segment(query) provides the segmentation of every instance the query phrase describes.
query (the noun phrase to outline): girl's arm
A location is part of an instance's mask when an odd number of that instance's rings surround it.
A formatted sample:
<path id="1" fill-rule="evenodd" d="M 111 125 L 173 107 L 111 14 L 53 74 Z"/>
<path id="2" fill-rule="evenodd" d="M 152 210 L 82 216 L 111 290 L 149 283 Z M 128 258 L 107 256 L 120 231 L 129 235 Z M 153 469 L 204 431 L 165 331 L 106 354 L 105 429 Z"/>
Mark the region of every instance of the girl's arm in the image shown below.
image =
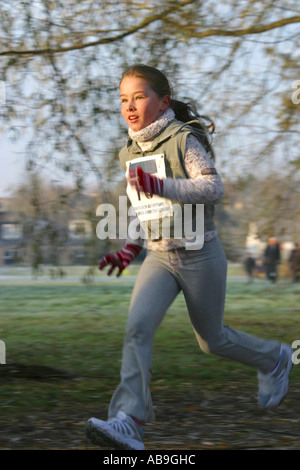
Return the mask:
<path id="1" fill-rule="evenodd" d="M 218 203 L 224 198 L 224 187 L 221 179 L 216 171 L 212 161 L 199 141 L 192 135 L 188 135 L 184 161 L 186 170 L 190 178 L 189 179 L 181 178 L 176 179 L 166 178 L 163 182 L 163 196 L 167 198 L 172 199 L 184 204 L 208 204 L 213 205 Z"/>

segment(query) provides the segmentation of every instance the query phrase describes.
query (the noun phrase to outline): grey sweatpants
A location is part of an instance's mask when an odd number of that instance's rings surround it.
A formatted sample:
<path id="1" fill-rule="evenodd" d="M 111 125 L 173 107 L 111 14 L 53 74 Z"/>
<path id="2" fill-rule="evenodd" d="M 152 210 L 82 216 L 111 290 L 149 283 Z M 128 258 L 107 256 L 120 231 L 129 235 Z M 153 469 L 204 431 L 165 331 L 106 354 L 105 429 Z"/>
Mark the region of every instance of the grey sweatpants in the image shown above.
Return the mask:
<path id="1" fill-rule="evenodd" d="M 123 357 L 121 371 L 121 381 L 112 398 L 109 410 L 109 417 L 115 416 L 120 409 L 142 422 L 150 422 L 154 420 L 154 414 L 149 386 L 151 375 L 152 353 L 153 342 L 156 329 L 162 320 L 168 308 L 179 292 L 183 292 L 191 322 L 201 349 L 206 352 L 252 366 L 265 373 L 273 369 L 278 359 L 280 347 L 280 342 L 261 339 L 233 329 L 223 323 L 223 317 L 225 298 L 227 262 L 219 239 L 216 238 L 204 245 L 200 251 L 182 250 L 167 252 L 150 252 L 141 266 L 133 291 L 123 349 Z"/>

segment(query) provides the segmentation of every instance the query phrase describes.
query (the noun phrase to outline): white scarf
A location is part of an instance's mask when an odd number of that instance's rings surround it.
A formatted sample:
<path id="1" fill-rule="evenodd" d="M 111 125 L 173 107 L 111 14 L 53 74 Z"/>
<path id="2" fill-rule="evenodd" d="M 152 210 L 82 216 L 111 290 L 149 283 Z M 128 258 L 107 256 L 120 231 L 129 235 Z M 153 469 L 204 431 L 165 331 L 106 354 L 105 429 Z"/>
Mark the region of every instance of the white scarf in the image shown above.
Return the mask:
<path id="1" fill-rule="evenodd" d="M 139 143 L 149 142 L 150 144 L 154 137 L 162 131 L 167 125 L 171 121 L 175 118 L 175 112 L 170 108 L 168 108 L 163 115 L 153 122 L 144 128 L 139 131 L 134 131 L 129 127 L 128 133 L 130 138 L 135 141 Z"/>

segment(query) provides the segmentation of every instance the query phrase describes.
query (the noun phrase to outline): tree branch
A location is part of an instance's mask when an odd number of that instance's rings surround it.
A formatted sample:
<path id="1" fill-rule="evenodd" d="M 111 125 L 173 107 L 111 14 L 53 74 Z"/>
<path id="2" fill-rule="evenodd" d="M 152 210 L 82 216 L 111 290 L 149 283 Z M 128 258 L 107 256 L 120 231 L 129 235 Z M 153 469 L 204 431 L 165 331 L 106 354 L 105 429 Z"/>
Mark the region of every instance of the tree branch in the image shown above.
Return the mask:
<path id="1" fill-rule="evenodd" d="M 160 13 L 148 16 L 144 19 L 137 25 L 132 27 L 125 31 L 114 36 L 102 38 L 98 40 L 93 41 L 82 44 L 74 44 L 70 46 L 53 48 L 32 49 L 28 50 L 9 50 L 0 52 L 0 56 L 18 55 L 19 56 L 29 56 L 49 54 L 63 53 L 75 50 L 78 50 L 105 44 L 116 42 L 141 30 L 153 23 L 162 19 L 174 11 L 174 4 L 173 4 L 167 8 Z M 176 11 L 181 8 L 189 4 L 194 3 L 195 0 L 184 0 L 177 4 L 176 5 Z M 101 34 L 101 31 L 97 32 Z M 107 31 L 104 32 L 107 34 Z"/>
<path id="2" fill-rule="evenodd" d="M 202 31 L 199 32 L 195 31 L 190 33 L 190 37 L 202 38 L 212 36 L 219 36 L 238 37 L 248 35 L 256 34 L 260 34 L 266 32 L 291 24 L 300 23 L 300 16 L 293 16 L 295 17 L 283 18 L 268 24 L 256 25 L 258 26 L 253 25 L 248 27 L 233 30 L 215 29 L 215 28 Z"/>
<path id="3" fill-rule="evenodd" d="M 148 16 L 138 24 L 125 31 L 110 37 L 106 37 L 96 40 L 84 43 L 75 43 L 69 46 L 48 48 L 16 50 L 17 49 L 8 50 L 0 52 L 0 56 L 32 56 L 48 54 L 64 53 L 69 51 L 78 50 L 119 41 L 145 28 L 151 24 L 164 18 L 174 11 L 174 6 L 173 4 L 160 13 Z M 254 25 L 248 27 L 236 29 L 224 29 L 214 28 L 201 31 L 197 31 L 195 27 L 185 29 L 183 26 L 182 29 L 189 37 L 198 38 L 200 39 L 213 36 L 236 37 L 263 33 L 291 24 L 300 23 L 300 16 L 292 16 L 294 17 L 283 18 L 268 24 Z M 185 6 L 194 2 L 196 0 L 184 0 L 176 5 L 176 11 Z M 107 31 L 98 31 L 98 34 L 107 34 Z"/>

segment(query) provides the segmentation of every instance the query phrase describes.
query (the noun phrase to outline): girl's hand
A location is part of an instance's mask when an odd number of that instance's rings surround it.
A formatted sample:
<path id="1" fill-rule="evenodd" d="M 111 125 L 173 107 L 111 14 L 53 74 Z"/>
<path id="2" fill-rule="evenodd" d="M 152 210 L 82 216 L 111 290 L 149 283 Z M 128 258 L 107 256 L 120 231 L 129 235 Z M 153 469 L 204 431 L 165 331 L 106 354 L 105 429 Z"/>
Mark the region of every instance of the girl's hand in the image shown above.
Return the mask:
<path id="1" fill-rule="evenodd" d="M 126 244 L 121 250 L 116 253 L 109 254 L 102 258 L 99 263 L 99 270 L 103 270 L 107 266 L 111 266 L 107 273 L 110 276 L 116 268 L 119 270 L 116 277 L 119 277 L 124 269 L 137 257 L 140 252 L 142 248 L 140 246 L 133 244 Z"/>
<path id="2" fill-rule="evenodd" d="M 155 194 L 161 196 L 162 196 L 163 192 L 163 180 L 143 171 L 141 167 L 138 166 L 137 169 L 136 178 L 129 178 L 129 183 L 136 187 L 138 193 L 139 195 L 139 191 L 143 191 L 146 195 L 151 197 Z"/>

